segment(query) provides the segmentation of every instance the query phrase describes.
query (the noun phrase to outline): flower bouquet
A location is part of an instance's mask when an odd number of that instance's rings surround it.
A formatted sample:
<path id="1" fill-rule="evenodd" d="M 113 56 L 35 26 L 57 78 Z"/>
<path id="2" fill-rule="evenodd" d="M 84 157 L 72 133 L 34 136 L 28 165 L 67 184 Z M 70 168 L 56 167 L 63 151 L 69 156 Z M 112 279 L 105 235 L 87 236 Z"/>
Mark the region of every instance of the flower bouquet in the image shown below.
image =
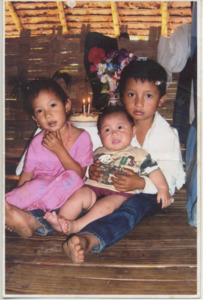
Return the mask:
<path id="1" fill-rule="evenodd" d="M 131 52 L 125 49 L 117 50 L 111 50 L 105 57 L 105 51 L 101 48 L 93 47 L 90 51 L 88 57 L 89 62 L 91 63 L 90 68 L 90 72 L 94 72 L 96 76 L 97 80 L 99 80 L 101 84 L 101 89 L 100 93 L 105 95 L 108 94 L 109 104 L 113 104 L 117 103 L 119 94 L 118 85 L 120 77 L 121 72 L 125 66 L 129 64 L 130 61 L 137 57 Z"/>

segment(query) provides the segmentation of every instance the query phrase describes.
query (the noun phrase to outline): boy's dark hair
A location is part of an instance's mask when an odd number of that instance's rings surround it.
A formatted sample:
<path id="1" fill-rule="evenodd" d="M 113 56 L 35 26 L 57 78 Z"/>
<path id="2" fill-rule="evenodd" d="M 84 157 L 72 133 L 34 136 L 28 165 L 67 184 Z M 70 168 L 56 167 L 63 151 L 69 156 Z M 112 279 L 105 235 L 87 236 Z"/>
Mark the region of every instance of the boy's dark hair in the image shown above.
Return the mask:
<path id="1" fill-rule="evenodd" d="M 24 106 L 25 110 L 28 114 L 32 115 L 34 114 L 32 106 L 32 101 L 37 97 L 40 92 L 44 90 L 47 91 L 52 91 L 56 96 L 60 98 L 64 105 L 67 101 L 68 96 L 67 95 L 63 89 L 55 80 L 47 78 L 41 78 L 33 80 L 24 87 Z"/>
<path id="2" fill-rule="evenodd" d="M 105 117 L 111 114 L 116 113 L 121 113 L 125 115 L 130 123 L 131 123 L 132 126 L 134 126 L 134 121 L 133 119 L 129 114 L 124 107 L 117 105 L 115 106 L 109 106 L 107 107 L 103 110 L 101 115 L 99 115 L 97 123 L 97 128 L 99 133 L 100 133 L 101 127 L 102 122 Z"/>
<path id="3" fill-rule="evenodd" d="M 123 70 L 121 74 L 120 83 L 119 81 L 120 98 L 123 103 L 124 90 L 125 90 L 126 83 L 129 78 L 132 78 L 136 80 L 141 80 L 142 82 L 147 81 L 154 82 L 157 86 L 160 92 L 160 98 L 166 94 L 166 90 L 167 74 L 165 70 L 160 64 L 155 61 L 151 59 L 138 59 L 131 61 Z"/>

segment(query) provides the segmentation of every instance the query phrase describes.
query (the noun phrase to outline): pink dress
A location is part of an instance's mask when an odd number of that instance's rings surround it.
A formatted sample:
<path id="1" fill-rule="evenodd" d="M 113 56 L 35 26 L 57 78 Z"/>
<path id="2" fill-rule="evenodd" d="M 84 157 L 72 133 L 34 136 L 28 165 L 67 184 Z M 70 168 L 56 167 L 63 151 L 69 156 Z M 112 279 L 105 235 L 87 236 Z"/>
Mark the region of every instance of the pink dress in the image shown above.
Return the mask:
<path id="1" fill-rule="evenodd" d="M 43 131 L 34 137 L 28 149 L 23 170 L 27 173 L 31 172 L 33 169 L 33 176 L 32 180 L 6 194 L 6 201 L 11 204 L 21 209 L 30 211 L 34 209 L 51 210 L 61 207 L 71 195 L 75 191 L 84 185 L 85 178 L 81 179 L 75 171 L 69 170 L 65 170 L 57 156 L 56 156 L 41 144 L 44 131 Z M 89 133 L 83 131 L 73 145 L 69 151 L 70 156 L 83 167 L 91 165 L 93 162 L 93 145 Z"/>

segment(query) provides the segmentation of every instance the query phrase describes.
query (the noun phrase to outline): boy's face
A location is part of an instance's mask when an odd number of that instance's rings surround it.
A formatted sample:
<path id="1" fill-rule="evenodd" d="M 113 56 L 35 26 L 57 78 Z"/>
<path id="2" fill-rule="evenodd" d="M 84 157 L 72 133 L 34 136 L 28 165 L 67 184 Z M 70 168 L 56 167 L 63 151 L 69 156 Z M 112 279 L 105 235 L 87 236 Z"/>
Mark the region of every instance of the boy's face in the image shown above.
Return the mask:
<path id="1" fill-rule="evenodd" d="M 150 82 L 148 81 L 142 82 L 141 80 L 137 80 L 137 81 L 133 78 L 129 78 L 126 83 L 125 91 L 124 92 L 123 101 L 127 111 L 133 118 L 135 122 L 143 120 L 149 121 L 153 122 L 155 112 L 157 111 L 157 106 L 162 106 L 165 100 L 166 95 L 164 95 L 160 100 L 160 93 L 158 88 L 155 84 L 154 82 Z"/>
<path id="2" fill-rule="evenodd" d="M 103 120 L 102 121 L 100 131 L 100 137 L 102 141 L 103 146 L 110 150 L 115 150 L 115 151 L 124 149 L 125 148 L 131 144 L 132 137 L 135 135 L 135 127 L 131 125 L 125 114 L 118 112 L 116 112 L 109 115 L 105 116 Z"/>

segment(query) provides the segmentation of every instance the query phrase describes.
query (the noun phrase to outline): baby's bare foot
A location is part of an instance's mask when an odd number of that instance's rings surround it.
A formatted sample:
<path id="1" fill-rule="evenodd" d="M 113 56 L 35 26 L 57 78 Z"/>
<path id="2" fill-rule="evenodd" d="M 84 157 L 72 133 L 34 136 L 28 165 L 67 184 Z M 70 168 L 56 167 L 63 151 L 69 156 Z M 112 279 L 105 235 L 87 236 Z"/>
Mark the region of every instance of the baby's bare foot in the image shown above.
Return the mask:
<path id="1" fill-rule="evenodd" d="M 53 228 L 59 232 L 62 232 L 63 231 L 58 221 L 58 216 L 55 211 L 50 212 L 48 211 L 47 211 L 44 216 L 44 220 L 45 219 L 50 223 Z"/>
<path id="2" fill-rule="evenodd" d="M 64 234 L 69 235 L 73 233 L 76 233 L 80 231 L 80 230 L 77 225 L 78 224 L 77 221 L 71 220 L 69 220 L 65 218 L 64 217 L 59 215 L 58 217 L 58 221 Z"/>
<path id="3" fill-rule="evenodd" d="M 82 263 L 84 262 L 85 252 L 84 245 L 80 237 L 75 235 L 76 236 L 71 237 L 69 240 L 64 242 L 63 245 L 63 249 L 66 255 L 70 258 L 71 258 L 74 263 Z"/>

